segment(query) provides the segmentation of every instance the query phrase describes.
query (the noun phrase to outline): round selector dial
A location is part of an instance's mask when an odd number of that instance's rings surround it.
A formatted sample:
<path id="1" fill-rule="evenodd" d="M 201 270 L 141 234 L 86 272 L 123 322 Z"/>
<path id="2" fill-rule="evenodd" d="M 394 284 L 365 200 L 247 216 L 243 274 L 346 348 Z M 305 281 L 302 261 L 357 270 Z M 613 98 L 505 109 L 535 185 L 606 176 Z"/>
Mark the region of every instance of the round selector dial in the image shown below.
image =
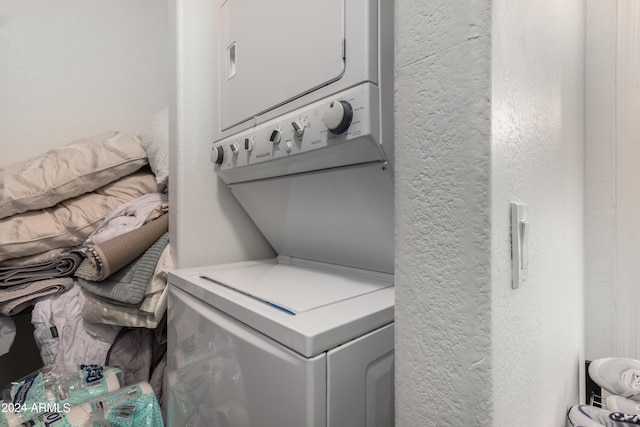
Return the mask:
<path id="1" fill-rule="evenodd" d="M 220 165 L 223 163 L 224 159 L 224 150 L 222 146 L 214 146 L 210 154 L 211 162 L 215 164 Z"/>
<path id="2" fill-rule="evenodd" d="M 345 100 L 331 102 L 329 108 L 325 113 L 323 119 L 325 125 L 331 133 L 339 135 L 346 132 L 351 124 L 353 117 L 353 109 L 350 103 Z"/>

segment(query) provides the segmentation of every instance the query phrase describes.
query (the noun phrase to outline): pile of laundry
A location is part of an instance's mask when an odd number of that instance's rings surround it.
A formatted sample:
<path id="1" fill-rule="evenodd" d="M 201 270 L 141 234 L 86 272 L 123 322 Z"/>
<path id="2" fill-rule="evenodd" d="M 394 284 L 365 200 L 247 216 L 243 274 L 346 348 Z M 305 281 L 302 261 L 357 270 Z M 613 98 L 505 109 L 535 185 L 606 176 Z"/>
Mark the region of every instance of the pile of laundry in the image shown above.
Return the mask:
<path id="1" fill-rule="evenodd" d="M 48 151 L 40 156 L 0 168 L 0 355 L 8 351 L 15 335 L 15 327 L 8 316 L 30 312 L 36 342 L 45 368 L 61 373 L 73 373 L 79 365 L 97 364 L 121 368 L 125 387 L 142 381 L 149 382 L 160 401 L 162 393 L 162 378 L 166 364 L 166 338 L 167 274 L 173 267 L 168 230 L 169 205 L 167 192 L 168 170 L 166 151 L 168 135 L 165 128 L 161 137 L 132 137 L 120 132 L 105 132 Z"/>
<path id="2" fill-rule="evenodd" d="M 598 397 L 599 400 L 591 399 L 591 404 L 587 405 L 582 404 L 573 406 L 569 411 L 568 418 L 572 426 L 595 427 L 628 427 L 640 425 L 640 360 L 626 358 L 604 358 L 595 360 L 589 364 L 588 372 L 590 377 L 607 395 Z"/>

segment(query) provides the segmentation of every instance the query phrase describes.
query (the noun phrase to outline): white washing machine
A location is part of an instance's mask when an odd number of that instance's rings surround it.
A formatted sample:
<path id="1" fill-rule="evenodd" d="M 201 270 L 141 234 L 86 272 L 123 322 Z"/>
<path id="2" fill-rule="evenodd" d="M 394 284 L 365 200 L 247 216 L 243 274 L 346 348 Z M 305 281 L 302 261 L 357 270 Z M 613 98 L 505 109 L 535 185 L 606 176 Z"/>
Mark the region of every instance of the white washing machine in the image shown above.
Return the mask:
<path id="1" fill-rule="evenodd" d="M 393 287 L 394 249 L 392 82 L 393 2 L 362 0 L 295 1 L 221 0 L 218 16 L 218 87 L 219 115 L 213 119 L 218 132 L 210 154 L 216 171 L 279 255 L 274 259 L 179 270 L 169 275 L 169 354 L 167 370 L 168 424 L 174 426 L 287 427 L 394 426 Z"/>
<path id="2" fill-rule="evenodd" d="M 168 376 L 169 387 L 169 425 L 192 426 L 276 427 L 287 426 L 392 426 L 394 421 L 393 295 L 392 278 L 382 274 L 362 275 L 361 271 L 342 268 L 329 269 L 321 265 L 281 257 L 277 260 L 258 261 L 182 271 L 172 277 L 170 316 L 170 338 L 175 348 Z"/>

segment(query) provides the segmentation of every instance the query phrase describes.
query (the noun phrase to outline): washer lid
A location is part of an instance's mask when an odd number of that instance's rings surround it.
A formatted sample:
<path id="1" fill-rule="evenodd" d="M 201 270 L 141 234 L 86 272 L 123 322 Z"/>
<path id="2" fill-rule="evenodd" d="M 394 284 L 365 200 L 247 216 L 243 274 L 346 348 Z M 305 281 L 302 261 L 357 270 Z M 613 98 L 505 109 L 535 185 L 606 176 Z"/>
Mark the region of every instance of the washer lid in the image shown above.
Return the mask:
<path id="1" fill-rule="evenodd" d="M 202 273 L 201 277 L 210 280 L 215 283 L 295 315 L 380 290 L 393 285 L 387 281 L 342 274 L 335 272 L 293 265 L 271 264 L 258 264 L 254 265 L 233 266 L 224 269 L 212 270 Z"/>
<path id="2" fill-rule="evenodd" d="M 262 333 L 277 342 L 306 357 L 313 357 L 393 322 L 394 292 L 392 275 L 373 272 L 280 256 L 275 259 L 169 271 L 170 284 L 188 293 L 242 323 Z"/>

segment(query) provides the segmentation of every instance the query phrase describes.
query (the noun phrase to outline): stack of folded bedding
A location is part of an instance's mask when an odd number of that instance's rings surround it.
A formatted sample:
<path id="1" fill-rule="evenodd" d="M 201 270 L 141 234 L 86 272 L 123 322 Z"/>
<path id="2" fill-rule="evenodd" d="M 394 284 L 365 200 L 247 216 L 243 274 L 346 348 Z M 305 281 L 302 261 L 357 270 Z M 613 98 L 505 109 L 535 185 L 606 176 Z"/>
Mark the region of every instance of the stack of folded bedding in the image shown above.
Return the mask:
<path id="1" fill-rule="evenodd" d="M 82 313 L 85 321 L 125 327 L 156 329 L 165 315 L 167 304 L 167 273 L 173 266 L 168 237 L 168 202 L 166 194 L 150 194 L 122 205 L 105 218 L 104 223 L 89 236 L 83 245 L 84 259 L 75 274 L 76 280 L 82 287 L 86 299 Z M 157 113 L 151 122 L 135 137 L 145 151 L 157 185 L 164 188 L 168 183 L 168 108 Z"/>
<path id="2" fill-rule="evenodd" d="M 167 272 L 173 267 L 171 257 L 168 233 L 168 215 L 164 214 L 146 223 L 140 227 L 103 242 L 90 245 L 86 251 L 86 257 L 75 273 L 78 283 L 82 286 L 86 299 L 83 311 L 83 318 L 88 321 L 121 326 L 153 328 L 157 327 L 166 310 L 167 288 Z"/>
<path id="3" fill-rule="evenodd" d="M 82 258 L 80 254 L 74 253 L 65 248 L 57 248 L 39 254 L 6 260 L 0 263 L 0 312 L 5 315 L 14 315 L 32 304 L 35 298 L 43 297 L 47 295 L 60 293 L 69 289 L 73 284 L 72 275 L 79 265 Z"/>
<path id="4" fill-rule="evenodd" d="M 52 150 L 37 158 L 0 168 L 0 316 L 13 315 L 33 306 L 31 315 L 35 339 L 45 366 L 52 366 L 62 372 L 73 370 L 80 363 L 104 363 L 110 353 L 119 361 L 138 354 L 147 347 L 121 338 L 133 333 L 156 334 L 166 322 L 167 292 L 167 272 L 173 267 L 168 236 L 168 197 L 166 193 L 168 178 L 167 148 L 168 144 L 167 110 L 158 114 L 151 128 L 133 138 L 118 132 L 107 132 Z M 159 372 L 162 365 L 156 358 L 166 352 L 166 338 L 155 346 L 153 362 Z M 146 363 L 147 359 L 138 359 L 139 364 Z"/>
<path id="5" fill-rule="evenodd" d="M 109 292 L 128 301 L 136 301 L 142 293 L 145 300 L 137 309 L 125 308 L 135 312 L 134 318 L 143 318 L 145 322 L 139 326 L 154 327 L 153 317 L 161 318 L 166 308 L 166 300 L 163 306 L 158 300 L 166 287 L 166 276 L 151 279 L 148 271 L 170 268 L 168 245 L 168 212 L 167 195 L 162 193 L 152 193 L 133 200 L 120 206 L 106 217 L 102 225 L 92 232 L 81 246 L 77 247 L 73 253 L 82 257 L 74 273 L 75 282 L 69 291 L 41 299 L 35 303 L 32 314 L 32 322 L 35 328 L 34 334 L 43 362 L 62 371 L 68 371 L 79 363 L 103 363 L 122 326 L 131 322 L 106 321 L 118 317 L 118 310 L 125 309 L 106 302 L 105 315 L 98 314 L 85 316 L 85 312 L 92 313 L 92 308 L 97 303 L 102 305 L 102 298 L 83 291 L 83 285 L 89 288 L 97 287 L 96 294 L 108 297 Z M 126 283 L 131 289 L 122 288 Z"/>
<path id="6" fill-rule="evenodd" d="M 0 168 L 0 314 L 13 315 L 33 305 L 38 298 L 67 291 L 74 285 L 73 275 L 81 263 L 84 255 L 75 251 L 101 224 L 106 216 L 123 204 L 148 194 L 161 192 L 165 184 L 158 184 L 155 175 L 149 167 L 147 155 L 139 140 L 118 132 L 106 132 L 49 151 L 39 157 Z"/>

